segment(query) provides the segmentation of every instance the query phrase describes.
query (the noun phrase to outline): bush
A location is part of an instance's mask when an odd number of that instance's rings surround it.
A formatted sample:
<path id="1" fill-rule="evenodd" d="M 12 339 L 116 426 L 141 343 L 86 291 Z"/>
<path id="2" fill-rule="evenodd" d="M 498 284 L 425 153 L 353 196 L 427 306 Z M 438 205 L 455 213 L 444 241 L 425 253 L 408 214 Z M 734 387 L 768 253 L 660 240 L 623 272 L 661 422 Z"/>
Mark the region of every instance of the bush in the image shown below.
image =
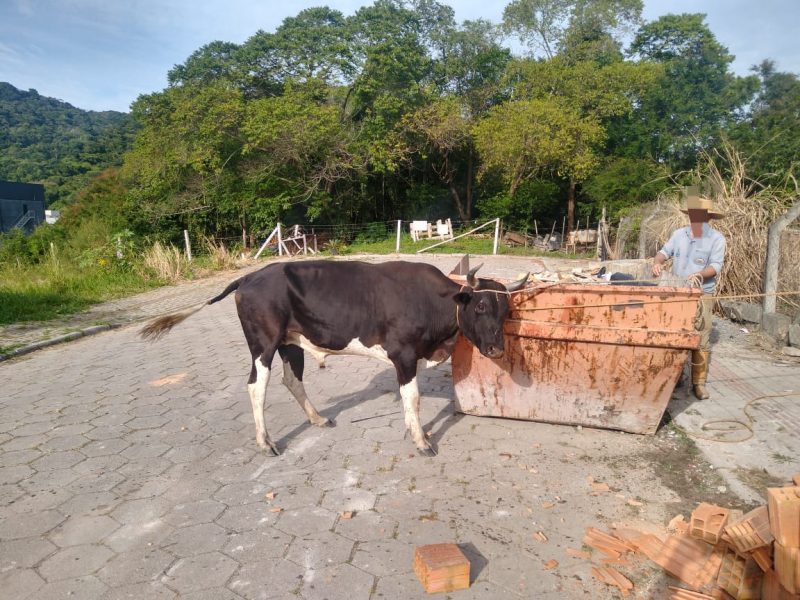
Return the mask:
<path id="1" fill-rule="evenodd" d="M 10 231 L 0 235 L 0 265 L 7 266 L 25 264 L 29 264 L 33 262 L 33 258 L 28 241 L 24 233 L 21 229 L 15 228 Z"/>
<path id="2" fill-rule="evenodd" d="M 379 242 L 387 239 L 389 235 L 385 224 L 381 223 L 368 223 L 365 228 L 356 235 L 354 242 L 358 244 Z"/>
<path id="3" fill-rule="evenodd" d="M 531 181 L 521 185 L 513 198 L 504 193 L 500 193 L 492 197 L 479 200 L 476 205 L 482 217 L 486 219 L 500 217 L 508 228 L 517 230 L 534 229 L 534 220 L 538 221 L 540 230 L 545 223 L 550 224 L 559 217 L 560 206 L 559 197 L 560 189 L 556 184 L 546 181 Z"/>

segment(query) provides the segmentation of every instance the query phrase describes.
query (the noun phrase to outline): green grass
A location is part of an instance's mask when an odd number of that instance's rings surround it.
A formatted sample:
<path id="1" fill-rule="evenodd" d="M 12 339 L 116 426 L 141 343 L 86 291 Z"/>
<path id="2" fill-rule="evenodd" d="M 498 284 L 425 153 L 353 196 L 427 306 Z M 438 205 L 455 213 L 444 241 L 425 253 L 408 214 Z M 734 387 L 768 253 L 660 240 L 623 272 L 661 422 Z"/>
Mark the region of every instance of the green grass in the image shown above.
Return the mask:
<path id="1" fill-rule="evenodd" d="M 29 321 L 50 320 L 81 311 L 96 303 L 132 294 L 154 287 L 159 284 L 146 280 L 132 271 L 110 270 L 99 268 L 82 269 L 76 266 L 62 265 L 44 264 L 21 267 L 7 267 L 0 270 L 0 325 Z"/>

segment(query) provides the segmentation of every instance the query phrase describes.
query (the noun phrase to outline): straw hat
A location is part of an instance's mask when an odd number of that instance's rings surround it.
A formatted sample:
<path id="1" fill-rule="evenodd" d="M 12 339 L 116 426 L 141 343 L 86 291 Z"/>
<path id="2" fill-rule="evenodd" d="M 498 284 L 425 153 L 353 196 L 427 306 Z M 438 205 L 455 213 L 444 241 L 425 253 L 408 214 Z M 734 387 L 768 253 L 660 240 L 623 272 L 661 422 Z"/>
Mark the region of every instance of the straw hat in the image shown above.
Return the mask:
<path id="1" fill-rule="evenodd" d="M 714 210 L 713 201 L 709 198 L 702 196 L 696 186 L 692 186 L 684 189 L 682 193 L 685 208 L 680 211 L 688 215 L 688 209 L 697 210 L 707 210 L 710 219 L 720 218 L 724 218 L 724 214 Z"/>

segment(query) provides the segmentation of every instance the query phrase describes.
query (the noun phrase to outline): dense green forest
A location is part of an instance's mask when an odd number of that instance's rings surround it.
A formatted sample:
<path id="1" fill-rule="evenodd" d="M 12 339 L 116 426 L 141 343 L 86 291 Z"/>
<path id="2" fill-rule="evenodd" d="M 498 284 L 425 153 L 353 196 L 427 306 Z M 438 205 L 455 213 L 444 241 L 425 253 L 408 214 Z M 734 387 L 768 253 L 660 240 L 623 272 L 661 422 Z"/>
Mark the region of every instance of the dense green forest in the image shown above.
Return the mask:
<path id="1" fill-rule="evenodd" d="M 135 132 L 135 121 L 127 114 L 113 111 L 99 112 L 84 111 L 64 102 L 39 95 L 35 90 L 21 91 L 9 83 L 0 82 L 0 179 L 22 182 L 44 183 L 48 205 L 58 207 L 73 198 L 76 192 L 84 188 L 92 178 L 109 166 L 122 164 L 122 155 L 131 148 Z"/>
<path id="2" fill-rule="evenodd" d="M 63 111 L 64 105 L 6 86 L 0 87 L 0 119 L 9 120 L 9 106 L 17 107 L 12 126 L 0 130 L 0 177 L 49 182 L 48 192 L 63 200 L 74 190 L 64 179 L 73 172 L 88 174 L 123 157 L 121 168 L 82 192 L 75 206 L 107 213 L 135 234 L 177 239 L 180 231 L 239 239 L 268 231 L 276 222 L 310 224 L 365 223 L 450 216 L 459 221 L 500 216 L 509 227 L 526 228 L 534 222 L 595 220 L 603 206 L 616 218 L 670 186 L 694 180 L 700 159 L 727 141 L 747 160 L 748 171 L 764 185 L 783 186 L 800 157 L 800 83 L 796 74 L 779 72 L 768 56 L 744 78 L 731 72 L 733 57 L 715 37 L 702 14 L 666 15 L 648 23 L 641 20 L 642 0 L 514 0 L 505 7 L 501 24 L 481 20 L 456 23 L 452 8 L 433 0 L 378 0 L 348 16 L 327 7 L 309 8 L 286 20 L 273 32 L 257 31 L 242 44 L 212 40 L 169 71 L 166 89 L 138 97 L 131 110 L 137 128 L 131 150 L 125 153 L 134 128 L 123 114 Z"/>

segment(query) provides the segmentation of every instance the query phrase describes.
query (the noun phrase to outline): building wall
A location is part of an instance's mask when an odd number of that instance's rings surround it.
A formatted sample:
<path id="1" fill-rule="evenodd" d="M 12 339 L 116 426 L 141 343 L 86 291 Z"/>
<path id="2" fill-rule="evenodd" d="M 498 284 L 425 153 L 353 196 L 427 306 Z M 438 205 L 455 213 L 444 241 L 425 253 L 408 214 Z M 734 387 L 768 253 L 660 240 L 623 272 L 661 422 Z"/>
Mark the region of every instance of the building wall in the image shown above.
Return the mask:
<path id="1" fill-rule="evenodd" d="M 30 232 L 37 226 L 45 221 L 45 208 L 44 189 L 41 184 L 30 184 L 0 181 L 0 233 L 12 229 L 29 210 L 32 214 L 32 218 L 22 227 L 26 232 Z"/>

